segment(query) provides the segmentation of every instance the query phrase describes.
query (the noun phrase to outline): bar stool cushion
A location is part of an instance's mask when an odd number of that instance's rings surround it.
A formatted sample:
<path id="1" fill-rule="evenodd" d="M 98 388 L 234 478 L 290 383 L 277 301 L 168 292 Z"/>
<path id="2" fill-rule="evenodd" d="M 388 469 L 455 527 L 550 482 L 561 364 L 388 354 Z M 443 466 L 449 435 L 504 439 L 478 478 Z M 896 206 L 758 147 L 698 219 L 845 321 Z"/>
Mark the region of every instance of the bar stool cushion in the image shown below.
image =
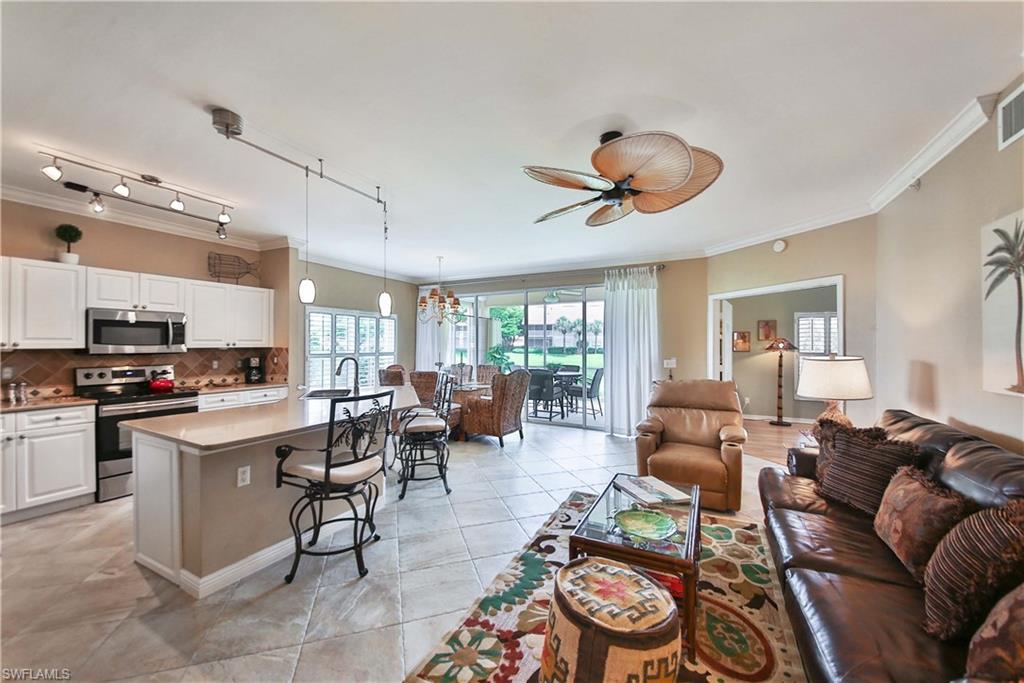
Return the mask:
<path id="1" fill-rule="evenodd" d="M 674 599 L 658 582 L 624 564 L 601 558 L 577 558 L 558 571 L 541 660 L 540 682 L 544 683 L 565 682 L 585 683 L 635 681 L 674 683 L 679 670 L 681 641 L 678 611 Z"/>
<path id="2" fill-rule="evenodd" d="M 403 431 L 408 434 L 429 433 L 439 433 L 444 431 L 447 425 L 443 419 L 436 417 L 425 416 L 421 417 L 418 416 L 405 426 Z"/>
<path id="3" fill-rule="evenodd" d="M 334 466 L 330 468 L 330 482 L 336 484 L 353 484 L 370 479 L 376 472 L 382 469 L 383 465 L 381 456 L 375 456 L 351 464 Z M 282 472 L 312 481 L 321 482 L 325 481 L 323 464 L 296 464 L 285 464 Z"/>

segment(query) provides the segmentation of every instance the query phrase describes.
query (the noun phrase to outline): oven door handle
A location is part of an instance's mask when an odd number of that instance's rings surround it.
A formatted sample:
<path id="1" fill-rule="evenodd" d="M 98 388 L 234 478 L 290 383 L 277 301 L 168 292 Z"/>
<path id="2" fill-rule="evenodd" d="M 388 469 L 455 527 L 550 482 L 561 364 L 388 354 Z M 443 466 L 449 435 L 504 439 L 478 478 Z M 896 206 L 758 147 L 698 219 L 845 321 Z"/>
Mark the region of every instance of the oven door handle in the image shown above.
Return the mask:
<path id="1" fill-rule="evenodd" d="M 107 417 L 149 413 L 169 410 L 179 408 L 198 407 L 198 401 L 194 397 L 189 399 L 173 400 L 168 400 L 141 405 L 137 404 L 132 404 L 121 406 L 102 406 L 99 408 L 98 417 Z"/>
<path id="2" fill-rule="evenodd" d="M 172 316 L 168 314 L 167 318 L 168 338 L 167 345 L 168 349 L 172 349 L 174 338 Z"/>

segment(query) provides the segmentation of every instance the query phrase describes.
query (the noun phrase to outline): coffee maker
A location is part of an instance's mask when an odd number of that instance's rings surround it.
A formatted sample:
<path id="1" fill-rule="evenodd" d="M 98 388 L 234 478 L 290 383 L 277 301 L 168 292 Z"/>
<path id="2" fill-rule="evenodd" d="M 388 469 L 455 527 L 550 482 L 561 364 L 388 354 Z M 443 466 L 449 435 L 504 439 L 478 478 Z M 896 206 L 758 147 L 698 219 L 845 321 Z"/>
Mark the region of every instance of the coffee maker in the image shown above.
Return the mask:
<path id="1" fill-rule="evenodd" d="M 246 358 L 245 363 L 245 380 L 246 384 L 260 384 L 265 382 L 265 375 L 264 360 L 262 356 L 254 356 Z"/>

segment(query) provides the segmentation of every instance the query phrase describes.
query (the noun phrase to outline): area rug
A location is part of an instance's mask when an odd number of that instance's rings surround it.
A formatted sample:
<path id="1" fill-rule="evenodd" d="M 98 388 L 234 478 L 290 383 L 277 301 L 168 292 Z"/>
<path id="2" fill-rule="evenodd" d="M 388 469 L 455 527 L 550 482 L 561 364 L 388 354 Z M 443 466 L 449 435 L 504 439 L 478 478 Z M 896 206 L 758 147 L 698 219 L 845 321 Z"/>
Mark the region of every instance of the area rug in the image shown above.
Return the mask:
<path id="1" fill-rule="evenodd" d="M 702 552 L 698 607 L 697 663 L 685 662 L 678 681 L 710 683 L 806 680 L 782 602 L 782 595 L 765 548 L 763 531 L 758 524 L 729 518 L 701 515 Z M 541 655 L 555 572 L 568 561 L 568 537 L 597 496 L 574 491 L 513 561 L 499 574 L 454 630 L 450 631 L 408 674 L 406 682 L 470 683 L 482 680 L 497 683 L 528 683 L 538 680 Z"/>

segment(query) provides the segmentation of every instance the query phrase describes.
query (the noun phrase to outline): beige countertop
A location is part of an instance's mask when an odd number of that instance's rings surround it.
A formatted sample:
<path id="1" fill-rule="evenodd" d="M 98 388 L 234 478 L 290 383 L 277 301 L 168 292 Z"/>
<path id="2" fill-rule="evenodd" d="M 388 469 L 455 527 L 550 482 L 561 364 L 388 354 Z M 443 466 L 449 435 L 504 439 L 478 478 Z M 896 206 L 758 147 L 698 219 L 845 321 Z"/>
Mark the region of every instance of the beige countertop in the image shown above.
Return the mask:
<path id="1" fill-rule="evenodd" d="M 185 386 L 181 388 L 192 390 L 197 390 L 202 394 L 222 393 L 229 392 L 264 389 L 271 388 L 288 387 L 289 385 L 285 383 L 261 383 L 251 384 L 240 383 L 228 385 L 208 385 L 195 387 L 189 386 Z"/>
<path id="2" fill-rule="evenodd" d="M 0 403 L 0 412 L 7 413 L 11 413 L 40 410 L 65 408 L 86 405 L 93 405 L 97 403 L 95 399 L 90 399 L 73 396 L 64 396 L 62 397 L 54 397 L 31 399 L 28 403 L 20 404 L 12 404 L 5 400 Z"/>
<path id="3" fill-rule="evenodd" d="M 120 422 L 118 426 L 140 433 L 168 440 L 199 452 L 218 451 L 285 437 L 323 428 L 329 422 L 330 400 L 301 400 L 295 395 L 272 404 L 256 405 L 226 410 L 179 414 Z M 419 405 L 418 397 L 411 386 L 363 387 L 361 395 L 366 396 L 385 391 L 394 390 L 393 410 L 402 410 Z M 371 407 L 369 402 L 362 401 L 349 408 L 354 412 L 363 412 Z"/>

